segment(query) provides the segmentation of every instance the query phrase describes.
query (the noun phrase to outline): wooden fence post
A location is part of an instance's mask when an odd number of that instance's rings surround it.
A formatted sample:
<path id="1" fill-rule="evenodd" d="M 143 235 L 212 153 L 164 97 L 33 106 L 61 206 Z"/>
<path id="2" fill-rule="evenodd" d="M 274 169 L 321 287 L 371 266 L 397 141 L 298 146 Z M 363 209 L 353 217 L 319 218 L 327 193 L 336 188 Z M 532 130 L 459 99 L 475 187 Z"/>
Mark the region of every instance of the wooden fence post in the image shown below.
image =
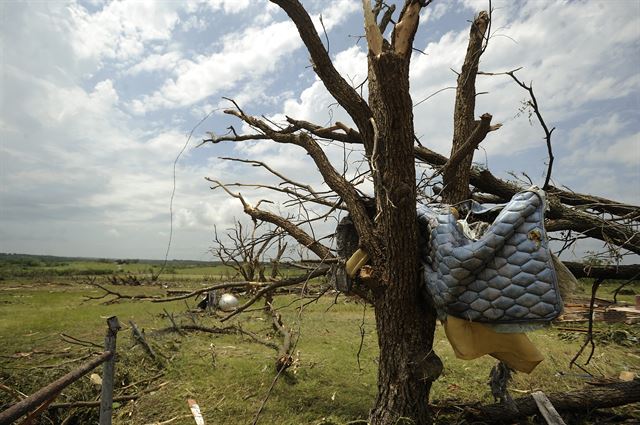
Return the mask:
<path id="1" fill-rule="evenodd" d="M 105 350 L 112 353 L 111 357 L 104 363 L 103 368 L 101 395 L 100 414 L 99 425 L 112 425 L 112 419 L 113 391 L 116 354 L 116 341 L 117 333 L 120 327 L 119 321 L 115 315 L 107 319 L 108 329 L 105 338 Z"/>

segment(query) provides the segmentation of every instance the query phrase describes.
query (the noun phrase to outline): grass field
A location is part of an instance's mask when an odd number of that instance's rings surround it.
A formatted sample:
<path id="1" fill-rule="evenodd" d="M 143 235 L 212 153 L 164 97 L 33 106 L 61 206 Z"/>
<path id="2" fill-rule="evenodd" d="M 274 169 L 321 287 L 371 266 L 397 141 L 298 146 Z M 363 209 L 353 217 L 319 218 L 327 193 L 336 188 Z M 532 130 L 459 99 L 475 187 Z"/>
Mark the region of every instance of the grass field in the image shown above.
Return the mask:
<path id="1" fill-rule="evenodd" d="M 159 303 L 127 301 L 105 305 L 102 300 L 86 300 L 86 296 L 100 296 L 100 290 L 86 284 L 86 274 L 105 266 L 104 262 L 69 261 L 55 266 L 32 265 L 26 267 L 72 269 L 80 272 L 66 276 L 57 272 L 11 277 L 5 269 L 0 282 L 0 380 L 4 385 L 28 394 L 77 366 L 82 358 L 99 349 L 70 343 L 61 337 L 61 333 L 101 345 L 106 328 L 105 319 L 116 314 L 124 327 L 118 335 L 117 394 L 144 392 L 137 400 L 116 404 L 114 424 L 151 424 L 156 423 L 193 424 L 187 405 L 188 398 L 198 401 L 207 424 L 246 424 L 252 422 L 274 379 L 275 351 L 245 336 L 190 333 L 184 336 L 156 331 L 171 325 L 163 311 L 173 314 L 181 325 L 195 322 L 204 326 L 223 326 L 214 314 L 187 312 L 195 306 L 194 300 Z M 365 419 L 376 394 L 376 373 L 377 343 L 372 309 L 351 298 L 324 296 L 300 309 L 309 299 L 292 294 L 276 297 L 276 305 L 282 313 L 284 323 L 293 329 L 297 337 L 295 364 L 276 383 L 260 416 L 260 424 L 342 424 Z M 515 397 L 538 389 L 548 392 L 565 391 L 582 387 L 590 377 L 582 370 L 568 367 L 582 340 L 580 334 L 550 329 L 529 334 L 546 358 L 531 375 L 517 374 L 510 386 Z M 469 362 L 456 359 L 439 325 L 435 347 L 445 366 L 444 374 L 433 386 L 432 403 L 491 402 L 487 379 L 494 362 L 489 356 Z M 584 368 L 595 377 L 617 377 L 622 370 L 640 374 L 640 353 L 637 327 L 597 325 L 604 335 L 621 330 L 628 338 L 600 341 L 591 363 Z M 159 283 L 172 289 L 202 287 L 229 273 L 219 266 L 191 265 L 173 265 L 175 273 L 162 276 L 157 285 L 112 288 L 125 293 L 163 294 L 165 290 Z M 75 424 L 96 423 L 97 409 L 55 409 L 41 420 L 41 424 L 60 423 Z M 267 338 L 273 338 L 271 327 L 261 311 L 251 311 L 229 322 Z M 100 390 L 86 377 L 64 391 L 56 401 L 96 400 Z M 130 319 L 145 330 L 147 338 L 162 360 L 154 363 L 132 339 L 129 326 Z M 156 264 L 125 264 L 121 273 L 145 273 Z M 457 416 L 450 414 L 438 416 L 439 423 L 455 423 Z M 0 391 L 0 407 L 12 402 L 9 393 Z M 628 406 L 619 411 L 640 416 L 638 407 Z M 598 295 L 605 298 L 615 286 L 606 284 Z M 365 332 L 359 357 L 361 327 Z"/>

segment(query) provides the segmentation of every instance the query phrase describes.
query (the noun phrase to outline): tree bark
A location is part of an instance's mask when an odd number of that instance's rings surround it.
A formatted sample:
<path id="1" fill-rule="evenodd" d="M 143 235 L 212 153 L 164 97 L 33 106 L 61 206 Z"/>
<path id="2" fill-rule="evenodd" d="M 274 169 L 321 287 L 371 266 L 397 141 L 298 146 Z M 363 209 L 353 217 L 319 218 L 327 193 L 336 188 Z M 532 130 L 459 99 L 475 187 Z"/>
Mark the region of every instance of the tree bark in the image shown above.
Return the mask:
<path id="1" fill-rule="evenodd" d="M 640 379 L 629 382 L 621 382 L 610 385 L 590 387 L 580 390 L 562 393 L 554 393 L 547 396 L 558 412 L 587 412 L 594 409 L 620 406 L 640 401 Z M 533 415 L 539 412 L 533 396 L 527 396 L 513 400 L 518 409 L 508 409 L 502 404 L 495 404 L 483 406 L 476 408 L 469 414 L 469 418 L 486 422 L 503 422 L 510 423 L 515 419 Z"/>
<path id="2" fill-rule="evenodd" d="M 475 84 L 480 58 L 483 51 L 484 36 L 489 24 L 489 15 L 483 11 L 476 18 L 471 26 L 469 43 L 462 68 L 457 80 L 456 98 L 454 112 L 454 130 L 450 160 L 457 156 L 458 152 L 469 147 L 468 142 L 477 126 L 481 124 L 475 122 L 475 99 L 476 95 Z M 470 198 L 469 182 L 471 165 L 473 157 L 473 152 L 481 140 L 478 140 L 472 148 L 470 153 L 466 153 L 454 163 L 446 165 L 443 177 L 444 189 L 442 194 L 444 203 L 455 204 Z"/>
<path id="3" fill-rule="evenodd" d="M 412 103 L 409 93 L 409 61 L 407 57 L 388 50 L 378 54 L 369 53 L 369 104 L 373 114 L 375 127 L 371 160 L 377 204 L 376 219 L 374 224 L 378 238 L 383 244 L 382 256 L 372 258 L 373 268 L 379 271 L 380 290 L 376 294 L 374 302 L 380 353 L 378 371 L 378 395 L 369 416 L 371 424 L 396 424 L 405 419 L 416 424 L 427 424 L 431 422 L 428 406 L 428 397 L 432 382 L 440 375 L 442 364 L 432 350 L 436 317 L 434 311 L 429 309 L 421 299 L 418 270 L 417 235 L 418 231 L 415 213 L 416 189 L 413 144 L 414 137 Z"/>
<path id="4" fill-rule="evenodd" d="M 640 280 L 640 264 L 624 265 L 586 265 L 581 263 L 564 261 L 563 263 L 571 272 L 576 278 L 592 278 L 615 279 L 631 279 Z"/>

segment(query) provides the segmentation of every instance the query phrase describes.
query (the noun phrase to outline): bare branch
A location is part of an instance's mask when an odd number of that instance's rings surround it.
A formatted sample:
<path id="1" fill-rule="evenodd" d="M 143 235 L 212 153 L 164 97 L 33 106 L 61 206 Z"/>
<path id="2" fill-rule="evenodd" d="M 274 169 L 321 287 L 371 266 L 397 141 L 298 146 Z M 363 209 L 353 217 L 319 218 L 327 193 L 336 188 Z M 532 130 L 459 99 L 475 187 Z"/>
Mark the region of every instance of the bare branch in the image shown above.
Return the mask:
<path id="1" fill-rule="evenodd" d="M 248 204 L 240 194 L 234 194 L 222 183 L 216 180 L 211 180 L 230 195 L 240 200 L 244 208 L 244 212 L 256 220 L 260 220 L 272 223 L 281 228 L 288 233 L 303 246 L 309 249 L 321 258 L 332 258 L 333 256 L 328 248 L 318 242 L 300 228 L 290 221 L 278 215 L 259 209 Z"/>
<path id="2" fill-rule="evenodd" d="M 284 182 L 289 183 L 292 185 L 307 191 L 317 199 L 318 195 L 310 185 L 305 184 L 297 182 L 289 178 L 278 172 L 263 162 L 261 161 L 241 159 L 229 157 L 220 157 L 220 159 L 250 164 L 254 166 L 258 166 L 264 168 L 268 171 L 273 174 L 279 178 Z"/>
<path id="3" fill-rule="evenodd" d="M 327 89 L 331 94 L 353 119 L 360 131 L 364 136 L 366 150 L 371 150 L 369 145 L 370 135 L 368 131 L 368 121 L 372 115 L 368 105 L 355 89 L 349 85 L 334 67 L 328 54 L 322 43 L 310 17 L 298 0 L 270 0 L 283 9 L 295 24 L 302 40 L 310 53 L 315 71 Z"/>
<path id="4" fill-rule="evenodd" d="M 491 129 L 491 124 L 492 115 L 486 113 L 481 116 L 481 120 L 476 122 L 476 126 L 465 142 L 453 153 L 441 171 L 444 176 L 444 181 L 453 181 L 454 177 L 452 174 L 458 173 L 458 170 L 462 161 L 470 155 L 479 145 L 484 139 Z"/>
<path id="5" fill-rule="evenodd" d="M 362 244 L 369 252 L 373 252 L 377 249 L 378 245 L 374 236 L 372 224 L 363 201 L 354 186 L 335 170 L 322 149 L 314 139 L 306 133 L 290 134 L 274 130 L 261 120 L 243 113 L 237 110 L 226 110 L 225 113 L 235 116 L 263 132 L 272 140 L 279 143 L 292 144 L 302 147 L 312 158 L 324 178 L 326 184 L 340 196 L 345 203 L 353 218 Z M 240 199 L 248 214 L 248 209 L 246 203 L 239 194 L 233 194 L 221 185 L 229 194 Z M 272 213 L 270 220 L 265 220 L 274 223 L 275 217 Z"/>
<path id="6" fill-rule="evenodd" d="M 226 321 L 245 310 L 252 305 L 266 294 L 278 288 L 296 285 L 308 281 L 313 278 L 325 275 L 329 271 L 329 267 L 318 267 L 314 270 L 309 272 L 304 275 L 297 277 L 271 283 L 267 286 L 263 286 L 260 290 L 256 292 L 254 296 L 241 306 L 228 315 L 221 319 L 222 322 Z"/>
<path id="7" fill-rule="evenodd" d="M 595 349 L 595 343 L 593 339 L 593 314 L 596 295 L 598 289 L 600 285 L 603 281 L 603 279 L 599 278 L 593 282 L 592 287 L 592 292 L 590 302 L 589 310 L 589 314 L 588 331 L 583 344 L 579 350 L 572 359 L 569 364 L 569 367 L 572 367 L 585 349 L 587 345 L 591 345 L 590 353 L 584 365 L 587 365 L 590 361 L 594 353 Z"/>
<path id="8" fill-rule="evenodd" d="M 287 121 L 295 127 L 306 130 L 316 136 L 345 143 L 349 143 L 362 144 L 362 139 L 360 133 L 340 122 L 336 122 L 334 126 L 326 128 L 303 120 L 297 120 L 287 116 Z M 341 130 L 345 133 L 339 133 L 335 130 Z"/>

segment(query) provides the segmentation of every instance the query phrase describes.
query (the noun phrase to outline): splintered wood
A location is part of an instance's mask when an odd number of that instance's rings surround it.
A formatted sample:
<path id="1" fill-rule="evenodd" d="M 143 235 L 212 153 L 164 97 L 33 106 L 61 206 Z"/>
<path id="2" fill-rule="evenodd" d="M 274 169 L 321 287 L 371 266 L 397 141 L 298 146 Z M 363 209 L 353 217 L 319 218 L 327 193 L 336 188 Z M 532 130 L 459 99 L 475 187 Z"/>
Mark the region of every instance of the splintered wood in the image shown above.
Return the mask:
<path id="1" fill-rule="evenodd" d="M 622 306 L 603 299 L 596 298 L 594 306 L 593 315 L 594 321 L 602 321 L 608 323 L 618 323 L 633 324 L 640 323 L 640 310 L 632 306 Z M 556 322 L 585 322 L 589 320 L 589 300 L 573 299 L 569 299 L 564 304 L 564 311 L 556 320 Z"/>
<path id="2" fill-rule="evenodd" d="M 204 419 L 201 413 L 200 408 L 196 401 L 192 399 L 188 399 L 188 404 L 195 421 L 196 425 L 205 425 Z"/>

